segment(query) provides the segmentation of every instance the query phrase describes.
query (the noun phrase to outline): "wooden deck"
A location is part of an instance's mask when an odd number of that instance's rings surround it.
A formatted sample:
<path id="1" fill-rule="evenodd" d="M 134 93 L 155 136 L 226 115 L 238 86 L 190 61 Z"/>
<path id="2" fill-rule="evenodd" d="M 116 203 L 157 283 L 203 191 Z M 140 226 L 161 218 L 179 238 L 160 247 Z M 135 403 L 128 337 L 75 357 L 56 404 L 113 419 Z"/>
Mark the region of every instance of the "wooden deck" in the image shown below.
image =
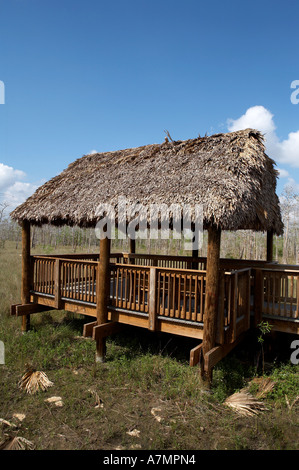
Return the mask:
<path id="1" fill-rule="evenodd" d="M 115 324 L 126 324 L 146 328 L 150 330 L 170 333 L 202 340 L 203 336 L 206 274 L 206 259 L 174 256 L 165 256 L 115 253 L 110 255 L 110 295 L 108 303 L 108 320 Z M 268 321 L 275 330 L 299 334 L 299 266 L 288 266 L 258 261 L 220 259 L 220 274 L 217 337 L 217 348 L 211 354 L 211 363 L 216 362 L 234 347 L 245 332 L 263 320 Z M 52 308 L 66 310 L 85 315 L 96 317 L 96 286 L 98 262 L 98 255 L 79 254 L 55 256 L 31 256 L 31 276 L 30 303 L 25 305 L 13 305 L 11 312 L 15 315 L 25 315 Z M 94 334 L 98 326 L 94 322 L 85 328 L 85 335 Z M 190 365 L 197 363 L 194 350 L 190 357 Z M 103 335 L 105 327 L 109 335 L 110 329 L 101 325 Z"/>

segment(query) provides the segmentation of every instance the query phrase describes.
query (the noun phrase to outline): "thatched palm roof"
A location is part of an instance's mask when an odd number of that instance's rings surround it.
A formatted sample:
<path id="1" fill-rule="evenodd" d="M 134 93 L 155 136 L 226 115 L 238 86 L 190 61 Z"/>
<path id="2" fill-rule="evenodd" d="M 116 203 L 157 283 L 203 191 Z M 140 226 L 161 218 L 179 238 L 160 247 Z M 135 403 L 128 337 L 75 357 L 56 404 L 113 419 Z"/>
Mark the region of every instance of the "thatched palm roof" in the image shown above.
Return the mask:
<path id="1" fill-rule="evenodd" d="M 257 130 L 247 129 L 241 131 L 182 141 L 168 142 L 124 150 L 86 155 L 73 162 L 60 174 L 56 176 L 37 189 L 35 193 L 11 213 L 11 217 L 18 221 L 27 220 L 34 224 L 42 224 L 46 223 L 91 226 L 95 225 L 100 217 L 97 213 L 99 203 L 111 204 L 117 212 L 118 196 L 124 196 L 129 203 L 156 204 L 189 204 L 193 207 L 197 204 L 203 204 L 205 226 L 212 222 L 218 225 L 225 230 L 250 229 L 263 231 L 272 230 L 279 235 L 283 231 L 278 198 L 275 191 L 277 172 L 274 168 L 274 162 L 265 153 L 262 136 Z"/>

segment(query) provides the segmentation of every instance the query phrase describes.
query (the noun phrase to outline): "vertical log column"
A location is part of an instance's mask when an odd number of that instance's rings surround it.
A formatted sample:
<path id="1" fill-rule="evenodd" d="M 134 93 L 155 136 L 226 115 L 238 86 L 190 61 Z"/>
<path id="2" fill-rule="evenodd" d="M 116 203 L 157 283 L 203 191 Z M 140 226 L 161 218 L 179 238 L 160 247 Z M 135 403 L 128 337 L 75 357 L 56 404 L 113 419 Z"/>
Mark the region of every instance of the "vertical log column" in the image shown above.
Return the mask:
<path id="1" fill-rule="evenodd" d="M 27 221 L 23 221 L 22 224 L 22 269 L 21 292 L 21 304 L 28 304 L 30 301 L 30 293 L 31 271 L 30 248 L 30 223 Z M 22 325 L 21 329 L 23 333 L 29 330 L 30 326 L 30 315 L 23 315 L 22 318 Z"/>
<path id="2" fill-rule="evenodd" d="M 136 240 L 134 239 L 129 238 L 129 254 L 135 254 L 136 252 Z M 135 259 L 130 259 L 129 262 L 129 264 L 135 264 Z"/>
<path id="3" fill-rule="evenodd" d="M 272 262 L 273 260 L 273 235 L 274 235 L 272 230 L 268 230 L 270 231 L 267 231 L 267 255 L 266 257 L 267 261 Z"/>
<path id="4" fill-rule="evenodd" d="M 193 248 L 192 251 L 192 258 L 198 258 L 199 252 L 198 248 Z M 198 269 L 199 266 L 198 262 L 192 262 L 191 267 L 193 269 Z M 194 237 L 193 243 L 196 238 L 196 236 L 195 227 L 193 223 L 192 229 L 193 239 Z"/>
<path id="5" fill-rule="evenodd" d="M 216 340 L 218 308 L 219 273 L 220 259 L 221 229 L 214 225 L 208 229 L 207 269 L 206 280 L 205 302 L 204 315 L 204 324 L 202 350 L 203 356 L 202 373 L 203 379 L 210 383 L 212 379 L 212 370 L 206 370 L 204 362 L 204 357 L 215 345 Z"/>
<path id="6" fill-rule="evenodd" d="M 110 250 L 111 242 L 109 238 L 105 238 L 100 240 L 100 256 L 98 265 L 97 270 L 96 293 L 97 305 L 96 307 L 97 311 L 97 324 L 99 325 L 108 322 L 108 305 L 110 290 L 110 274 L 109 270 Z M 104 362 L 105 358 L 106 350 L 106 338 L 100 338 L 96 340 L 96 362 Z"/>

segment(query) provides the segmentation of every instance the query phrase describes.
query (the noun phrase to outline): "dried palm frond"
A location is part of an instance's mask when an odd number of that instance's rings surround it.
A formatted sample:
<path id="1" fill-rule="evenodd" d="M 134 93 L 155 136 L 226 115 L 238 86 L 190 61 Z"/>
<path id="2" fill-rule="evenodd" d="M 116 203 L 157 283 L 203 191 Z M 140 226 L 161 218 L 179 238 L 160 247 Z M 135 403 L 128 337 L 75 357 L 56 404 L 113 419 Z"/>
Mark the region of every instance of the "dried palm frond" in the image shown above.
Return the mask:
<path id="1" fill-rule="evenodd" d="M 242 415 L 247 416 L 253 416 L 258 414 L 262 411 L 268 410 L 267 409 L 263 402 L 259 401 L 253 396 L 247 392 L 242 391 L 235 393 L 226 399 L 224 403 L 225 405 L 230 407 L 237 412 Z"/>
<path id="2" fill-rule="evenodd" d="M 255 393 L 256 398 L 262 398 L 270 392 L 272 391 L 276 383 L 276 382 L 271 379 L 272 378 L 266 377 L 267 378 L 261 377 L 263 378 L 255 378 L 249 383 L 258 385 L 258 389 L 256 395 Z"/>
<path id="3" fill-rule="evenodd" d="M 30 441 L 24 438 L 17 436 L 13 437 L 9 437 L 7 440 L 0 444 L 0 450 L 33 450 L 34 448 L 34 444 Z"/>
<path id="4" fill-rule="evenodd" d="M 40 390 L 45 391 L 49 387 L 54 384 L 50 381 L 45 373 L 41 371 L 38 371 L 28 364 L 26 367 L 26 371 L 22 377 L 19 383 L 19 388 L 25 390 L 27 393 L 32 394 L 36 393 Z"/>
<path id="5" fill-rule="evenodd" d="M 15 424 L 8 421 L 4 419 L 0 418 L 0 424 L 1 426 L 5 426 L 9 427 L 16 428 L 16 425 Z"/>

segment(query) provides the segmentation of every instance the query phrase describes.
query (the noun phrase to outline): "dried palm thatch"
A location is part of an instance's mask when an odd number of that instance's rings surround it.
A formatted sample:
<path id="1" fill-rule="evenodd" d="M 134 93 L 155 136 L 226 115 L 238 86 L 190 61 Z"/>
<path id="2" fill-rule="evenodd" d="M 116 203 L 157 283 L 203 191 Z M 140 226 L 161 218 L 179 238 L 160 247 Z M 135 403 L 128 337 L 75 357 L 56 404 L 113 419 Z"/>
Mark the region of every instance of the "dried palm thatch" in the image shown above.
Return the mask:
<path id="1" fill-rule="evenodd" d="M 257 391 L 255 394 L 256 398 L 262 398 L 264 397 L 273 390 L 276 384 L 275 380 L 274 382 L 270 377 L 257 377 L 259 378 L 254 378 L 250 383 L 249 385 L 253 384 L 257 386 Z"/>
<path id="2" fill-rule="evenodd" d="M 117 223 L 119 213 L 118 206 L 119 196 L 123 196 L 130 205 L 141 204 L 147 207 L 151 204 L 165 204 L 169 207 L 173 204 L 191 207 L 191 220 L 195 221 L 195 206 L 201 204 L 203 208 L 204 224 L 206 229 L 212 222 L 224 230 L 251 229 L 261 231 L 272 230 L 277 234 L 281 234 L 283 229 L 278 199 L 275 191 L 278 172 L 274 168 L 274 161 L 266 155 L 261 132 L 250 129 L 182 141 L 166 141 L 162 143 L 111 152 L 86 155 L 73 162 L 60 174 L 44 184 L 30 197 L 11 213 L 11 217 L 19 222 L 26 220 L 33 224 L 40 225 L 46 223 L 62 225 L 94 226 L 104 216 L 99 211 L 99 205 L 107 204 L 113 209 L 105 215 L 114 215 Z M 125 216 L 128 223 L 136 217 L 135 211 Z"/>
<path id="3" fill-rule="evenodd" d="M 19 436 L 14 436 L 16 437 L 8 437 L 1 443 L 0 444 L 0 450 L 33 450 L 34 448 L 34 444 L 30 441 L 24 438 Z"/>
<path id="4" fill-rule="evenodd" d="M 28 365 L 26 367 L 26 371 L 22 377 L 19 383 L 19 388 L 25 391 L 30 394 L 34 394 L 40 391 L 44 391 L 54 384 L 49 380 L 47 376 L 44 372 L 35 370 L 32 366 Z"/>
<path id="5" fill-rule="evenodd" d="M 235 393 L 226 399 L 224 403 L 227 407 L 228 406 L 239 414 L 245 416 L 254 416 L 267 409 L 263 402 L 260 401 L 249 393 L 245 391 L 242 391 Z"/>

